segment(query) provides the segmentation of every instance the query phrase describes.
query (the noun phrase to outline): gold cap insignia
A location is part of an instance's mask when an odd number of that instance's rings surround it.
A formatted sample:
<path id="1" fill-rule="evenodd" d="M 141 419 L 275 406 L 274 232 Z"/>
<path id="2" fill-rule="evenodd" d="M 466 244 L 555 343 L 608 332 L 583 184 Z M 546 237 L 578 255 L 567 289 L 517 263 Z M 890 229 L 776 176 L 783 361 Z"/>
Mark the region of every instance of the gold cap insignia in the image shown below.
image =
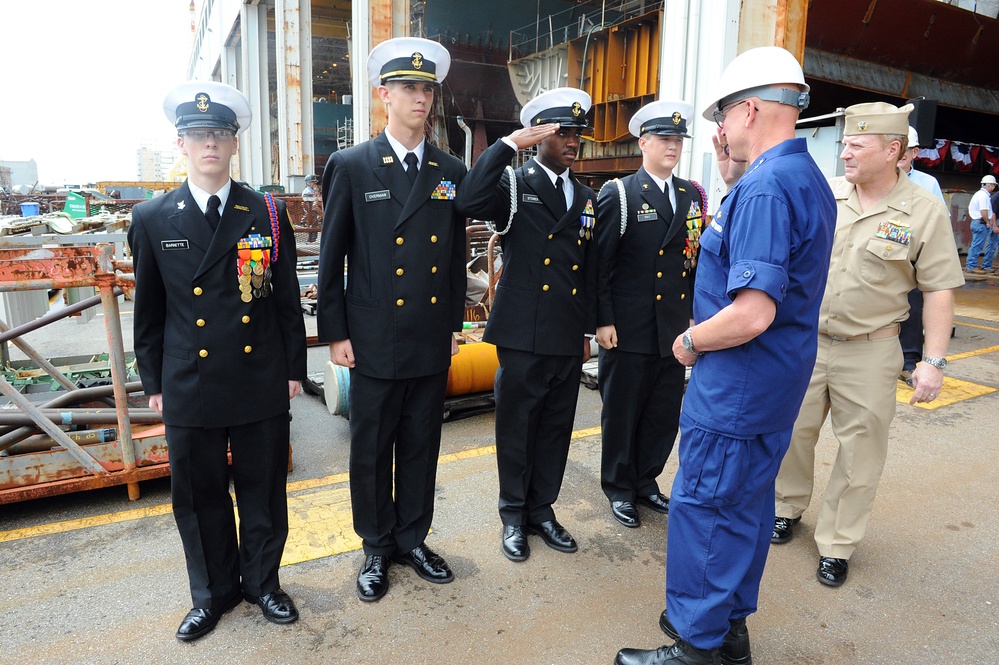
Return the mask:
<path id="1" fill-rule="evenodd" d="M 868 122 L 864 121 L 862 121 L 857 123 L 858 132 L 859 131 L 863 132 L 867 131 L 868 127 L 869 127 Z"/>
<path id="2" fill-rule="evenodd" d="M 196 105 L 197 109 L 201 112 L 207 112 L 210 107 L 210 100 L 209 96 L 205 93 L 199 93 L 196 97 Z"/>
<path id="3" fill-rule="evenodd" d="M 412 66 L 418 70 L 422 68 L 423 62 L 423 57 L 421 53 L 415 52 L 412 56 Z"/>
<path id="4" fill-rule="evenodd" d="M 574 117 L 578 117 L 582 112 L 581 104 L 578 102 L 574 102 L 571 108 L 571 111 Z"/>
<path id="5" fill-rule="evenodd" d="M 672 121 L 674 125 L 679 125 L 682 120 L 682 116 L 681 116 L 680 112 L 677 111 L 672 114 Z"/>

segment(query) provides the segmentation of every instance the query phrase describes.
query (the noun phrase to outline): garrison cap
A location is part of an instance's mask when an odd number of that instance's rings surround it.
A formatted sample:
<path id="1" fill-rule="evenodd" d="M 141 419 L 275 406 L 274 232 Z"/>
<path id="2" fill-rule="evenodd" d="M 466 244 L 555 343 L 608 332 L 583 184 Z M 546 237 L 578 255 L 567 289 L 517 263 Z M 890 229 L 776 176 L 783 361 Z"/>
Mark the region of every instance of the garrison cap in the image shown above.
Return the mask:
<path id="1" fill-rule="evenodd" d="M 388 39 L 380 43 L 372 49 L 367 60 L 367 70 L 370 83 L 374 88 L 391 81 L 411 81 L 441 84 L 450 69 L 451 59 L 446 47 L 437 42 L 423 38 L 407 37 Z"/>
<path id="2" fill-rule="evenodd" d="M 668 136 L 678 136 L 690 139 L 688 124 L 693 114 L 693 107 L 685 102 L 677 101 L 658 100 L 641 107 L 634 115 L 629 123 L 629 130 L 631 134 L 639 138 L 646 133 Z"/>
<path id="3" fill-rule="evenodd" d="M 539 95 L 524 105 L 521 111 L 520 119 L 523 126 L 527 127 L 551 123 L 556 123 L 563 127 L 575 127 L 587 129 L 589 126 L 585 117 L 591 106 L 591 97 L 585 92 L 575 88 L 562 87 L 550 90 Z"/>
<path id="4" fill-rule="evenodd" d="M 883 102 L 873 102 L 853 105 L 844 109 L 845 121 L 844 136 L 850 136 L 870 134 L 879 135 L 895 135 L 908 136 L 909 128 L 908 116 L 914 108 L 912 104 L 899 107 Z"/>
<path id="5" fill-rule="evenodd" d="M 238 133 L 247 127 L 253 118 L 249 102 L 245 95 L 238 90 L 228 85 L 212 81 L 189 81 L 179 85 L 169 92 L 164 100 L 163 106 L 165 114 L 178 131 L 196 128 L 213 128 L 228 129 Z"/>

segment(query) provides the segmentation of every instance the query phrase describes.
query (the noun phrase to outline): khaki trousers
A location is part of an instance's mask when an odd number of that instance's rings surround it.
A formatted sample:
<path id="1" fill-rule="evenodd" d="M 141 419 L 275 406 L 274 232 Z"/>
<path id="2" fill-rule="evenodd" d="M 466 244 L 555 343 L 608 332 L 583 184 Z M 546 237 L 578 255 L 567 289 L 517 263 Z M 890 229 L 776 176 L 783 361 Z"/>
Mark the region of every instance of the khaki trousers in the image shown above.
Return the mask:
<path id="1" fill-rule="evenodd" d="M 839 448 L 820 508 L 815 531 L 815 539 L 820 556 L 849 559 L 865 533 L 886 459 L 890 424 L 896 412 L 896 381 L 904 362 L 898 337 L 873 340 L 838 341 L 820 333 L 816 363 L 794 429 L 789 449 L 782 463 L 775 485 L 776 513 L 778 517 L 795 518 L 802 514 L 810 502 L 814 481 L 814 451 L 821 428 L 828 414 Z"/>

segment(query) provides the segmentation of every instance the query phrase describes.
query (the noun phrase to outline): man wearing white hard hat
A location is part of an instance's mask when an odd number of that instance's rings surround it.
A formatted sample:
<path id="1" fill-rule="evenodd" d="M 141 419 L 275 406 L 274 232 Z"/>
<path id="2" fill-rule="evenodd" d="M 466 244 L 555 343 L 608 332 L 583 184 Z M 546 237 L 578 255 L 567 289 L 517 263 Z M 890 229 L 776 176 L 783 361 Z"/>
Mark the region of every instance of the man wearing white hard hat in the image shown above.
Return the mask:
<path id="1" fill-rule="evenodd" d="M 498 141 L 483 153 L 469 173 L 456 203 L 463 215 L 492 222 L 499 234 L 503 255 L 503 268 L 483 339 L 496 345 L 500 366 L 495 379 L 497 461 L 499 477 L 499 513 L 503 524 L 501 550 L 511 561 L 523 561 L 531 554 L 526 534 L 537 534 L 552 549 L 569 553 L 577 551 L 577 543 L 556 518 L 552 505 L 558 497 L 566 465 L 583 362 L 589 357 L 589 341 L 584 335 L 592 330 L 597 255 L 593 236 L 595 192 L 576 181 L 570 168 L 579 151 L 591 99 L 586 93 L 574 88 L 559 88 L 540 94 L 523 107 L 520 118 L 523 128 Z M 515 171 L 509 165 L 519 151 L 537 145 L 537 155 Z"/>
<path id="2" fill-rule="evenodd" d="M 175 635 L 184 642 L 197 639 L 211 631 L 222 615 L 245 599 L 260 606 L 266 619 L 279 625 L 295 621 L 299 614 L 291 598 L 280 588 L 278 571 L 288 531 L 286 483 L 289 454 L 289 401 L 300 392 L 306 373 L 305 327 L 300 306 L 294 234 L 285 205 L 232 182 L 229 173 L 231 158 L 238 154 L 238 133 L 247 127 L 252 115 L 245 95 L 222 83 L 190 81 L 167 94 L 163 110 L 178 132 L 177 145 L 188 160 L 188 180 L 175 190 L 134 206 L 128 235 L 135 271 L 135 354 L 150 407 L 162 413 L 169 453 L 173 510 L 185 552 L 193 605 Z M 239 516 L 239 539 L 229 487 L 229 453 Z"/>
<path id="3" fill-rule="evenodd" d="M 445 560 L 425 544 L 433 520 L 435 479 L 450 357 L 458 351 L 453 333 L 462 330 L 465 292 L 465 220 L 455 210 L 454 197 L 466 172 L 461 161 L 425 141 L 425 131 L 435 95 L 449 70 L 451 56 L 438 42 L 417 38 L 396 38 L 379 43 L 366 60 L 369 77 L 388 113 L 388 125 L 378 137 L 332 154 L 324 172 L 324 218 L 320 252 L 317 315 L 319 340 L 329 344 L 331 362 L 350 369 L 350 487 L 354 530 L 363 539 L 364 560 L 355 583 L 358 598 L 367 602 L 380 600 L 389 588 L 388 569 L 393 562 L 411 567 L 421 579 L 433 583 L 450 583 L 454 576 Z"/>
<path id="4" fill-rule="evenodd" d="M 933 402 L 940 394 L 952 326 L 953 290 L 964 284 L 947 208 L 932 194 L 900 174 L 897 163 L 907 144 L 908 117 L 913 107 L 874 101 L 845 108 L 843 148 L 844 176 L 830 180 L 839 207 L 833 253 L 819 321 L 818 352 L 815 365 L 776 484 L 776 515 L 771 542 L 788 542 L 813 495 L 815 447 L 827 415 L 839 450 L 818 511 L 813 535 L 820 560 L 815 574 L 820 583 L 837 588 L 847 581 L 850 560 L 866 532 L 888 451 L 890 425 L 896 411 L 897 378 L 904 362 L 899 338 L 900 322 L 910 314 L 907 295 L 914 287 L 924 291 L 922 323 L 925 333 L 922 359 L 911 374 L 913 392 L 909 404 Z"/>
<path id="5" fill-rule="evenodd" d="M 974 274 L 982 274 L 991 269 L 996 248 L 996 215 L 991 206 L 991 194 L 997 189 L 997 179 L 991 174 L 983 177 L 980 181 L 981 187 L 973 196 L 969 203 L 968 210 L 972 235 L 972 240 L 968 253 L 965 268 L 967 272 Z M 979 260 L 984 248 L 986 252 L 979 268 Z"/>
<path id="6" fill-rule="evenodd" d="M 671 343 L 690 325 L 692 296 L 705 203 L 700 186 L 674 175 L 694 111 L 686 102 L 659 100 L 641 107 L 629 121 L 629 131 L 637 138 L 643 165 L 635 174 L 606 183 L 598 195 L 596 234 L 600 259 L 597 295 L 596 339 L 599 344 L 599 388 L 603 404 L 601 415 L 602 445 L 601 486 L 610 503 L 612 516 L 626 528 L 640 526 L 637 504 L 666 515 L 670 500 L 662 494 L 656 479 L 662 473 L 676 438 L 686 370 L 674 357 Z"/>
<path id="7" fill-rule="evenodd" d="M 922 318 L 923 306 L 922 290 L 915 288 L 908 293 L 909 317 L 902 322 L 899 337 L 903 352 L 904 363 L 902 371 L 899 375 L 899 380 L 911 385 L 911 375 L 922 356 L 924 338 Z M 933 176 L 915 169 L 913 161 L 918 153 L 920 145 L 919 136 L 911 124 L 908 128 L 908 146 L 898 164 L 901 173 L 907 174 L 910 181 L 935 195 L 940 201 L 946 205 L 940 186 Z"/>
<path id="8" fill-rule="evenodd" d="M 666 610 L 660 615 L 660 626 L 676 643 L 654 650 L 624 649 L 617 654 L 617 665 L 748 663 L 752 661 L 746 617 L 756 611 L 759 588 L 768 552 L 774 506 L 774 479 L 790 439 L 795 415 L 805 391 L 816 350 L 816 329 L 835 223 L 835 202 L 826 180 L 794 131 L 799 112 L 808 104 L 808 91 L 799 62 L 783 48 L 767 47 L 744 52 L 728 65 L 703 117 L 719 125 L 714 141 L 721 174 L 730 187 L 711 223 L 702 230 L 693 311 L 695 324 L 674 339 L 673 352 L 678 361 L 693 368 L 680 415 L 679 467 L 671 493 L 666 562 Z"/>

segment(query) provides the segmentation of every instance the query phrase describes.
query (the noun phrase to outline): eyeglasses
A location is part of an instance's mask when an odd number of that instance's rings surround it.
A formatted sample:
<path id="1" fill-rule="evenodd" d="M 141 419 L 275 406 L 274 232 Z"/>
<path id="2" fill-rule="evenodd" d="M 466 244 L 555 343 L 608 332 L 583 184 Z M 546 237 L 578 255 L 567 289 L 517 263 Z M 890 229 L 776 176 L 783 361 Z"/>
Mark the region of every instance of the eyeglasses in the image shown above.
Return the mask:
<path id="1" fill-rule="evenodd" d="M 712 117 L 720 129 L 722 127 L 727 115 L 727 109 L 730 109 L 746 101 L 745 99 L 732 102 L 724 107 L 717 109 L 712 112 Z"/>
<path id="2" fill-rule="evenodd" d="M 184 132 L 184 136 L 194 141 L 201 143 L 207 142 L 211 138 L 218 142 L 228 142 L 233 140 L 235 134 L 232 130 L 224 129 L 217 129 L 213 130 L 188 130 Z"/>

